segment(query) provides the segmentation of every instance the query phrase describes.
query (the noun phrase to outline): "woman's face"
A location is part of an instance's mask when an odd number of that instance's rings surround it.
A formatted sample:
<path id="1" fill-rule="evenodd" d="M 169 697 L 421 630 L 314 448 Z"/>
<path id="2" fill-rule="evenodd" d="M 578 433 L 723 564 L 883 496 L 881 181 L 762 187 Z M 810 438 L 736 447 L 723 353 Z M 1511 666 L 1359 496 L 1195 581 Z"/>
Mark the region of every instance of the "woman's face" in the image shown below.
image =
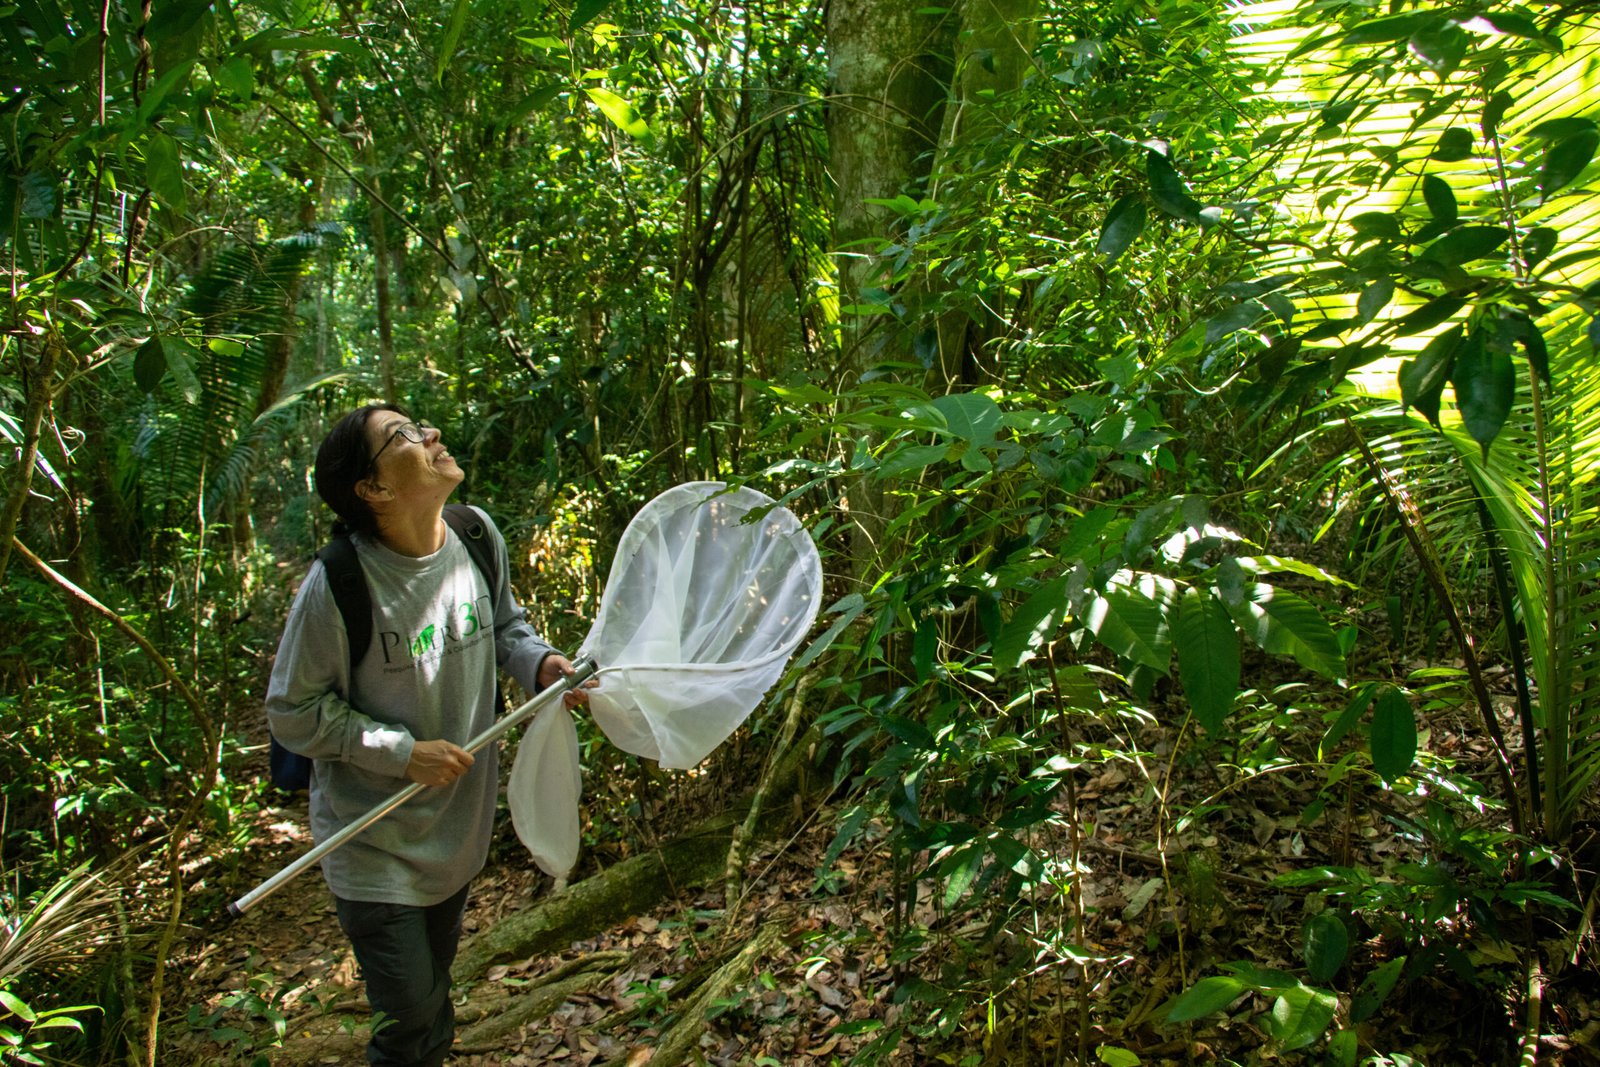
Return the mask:
<path id="1" fill-rule="evenodd" d="M 371 503 L 387 511 L 392 507 L 433 506 L 442 502 L 464 478 L 464 473 L 443 445 L 437 428 L 416 425 L 404 414 L 386 410 L 373 413 L 366 425 L 368 453 L 376 457 L 373 469 L 366 481 L 376 491 Z"/>

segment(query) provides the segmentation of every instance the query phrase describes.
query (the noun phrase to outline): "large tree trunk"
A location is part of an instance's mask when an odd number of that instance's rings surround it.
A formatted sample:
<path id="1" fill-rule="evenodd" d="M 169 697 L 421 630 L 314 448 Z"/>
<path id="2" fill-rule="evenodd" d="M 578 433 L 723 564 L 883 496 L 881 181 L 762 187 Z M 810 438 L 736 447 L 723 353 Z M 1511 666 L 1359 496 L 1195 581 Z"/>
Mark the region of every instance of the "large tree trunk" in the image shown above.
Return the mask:
<path id="1" fill-rule="evenodd" d="M 955 23 L 948 14 L 924 14 L 930 8 L 916 0 L 835 0 L 827 7 L 831 89 L 827 121 L 834 186 L 834 242 L 840 307 L 845 309 L 862 303 L 862 293 L 875 283 L 880 268 L 877 246 L 891 237 L 894 213 L 868 200 L 891 199 L 903 192 L 921 196 L 941 127 Z M 902 356 L 885 347 L 898 339 L 898 331 L 887 329 L 888 315 L 863 316 L 840 312 L 840 390 L 849 390 L 880 356 Z M 854 574 L 864 576 L 871 567 L 889 518 L 881 488 L 863 478 L 850 489 L 849 518 L 854 527 L 851 550 Z"/>

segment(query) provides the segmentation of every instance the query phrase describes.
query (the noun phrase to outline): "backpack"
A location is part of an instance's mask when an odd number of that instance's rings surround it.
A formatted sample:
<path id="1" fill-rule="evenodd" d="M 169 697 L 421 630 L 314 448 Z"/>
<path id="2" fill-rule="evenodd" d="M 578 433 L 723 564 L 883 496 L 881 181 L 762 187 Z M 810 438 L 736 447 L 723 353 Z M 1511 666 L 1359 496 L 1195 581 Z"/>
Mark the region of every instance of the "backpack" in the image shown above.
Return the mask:
<path id="1" fill-rule="evenodd" d="M 372 610 L 370 594 L 354 544 L 347 535 L 336 538 L 317 552 L 315 557 L 323 562 L 331 592 L 347 633 L 352 677 L 370 645 L 372 630 Z M 500 586 L 498 559 L 481 517 L 469 505 L 449 504 L 444 507 L 443 518 L 461 539 L 473 563 L 488 582 L 492 596 L 497 596 Z M 290 792 L 309 788 L 312 759 L 288 750 L 272 737 L 270 743 L 270 781 L 278 788 Z M 497 710 L 504 703 L 497 684 L 496 698 Z"/>

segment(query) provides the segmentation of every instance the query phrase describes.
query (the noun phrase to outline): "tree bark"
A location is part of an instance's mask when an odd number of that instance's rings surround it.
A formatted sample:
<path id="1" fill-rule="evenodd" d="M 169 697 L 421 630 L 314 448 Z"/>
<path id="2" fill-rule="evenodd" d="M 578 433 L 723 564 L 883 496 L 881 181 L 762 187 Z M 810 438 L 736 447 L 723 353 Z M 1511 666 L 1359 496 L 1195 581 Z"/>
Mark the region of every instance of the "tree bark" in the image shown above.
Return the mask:
<path id="1" fill-rule="evenodd" d="M 496 962 L 525 959 L 592 935 L 649 909 L 672 892 L 701 887 L 726 874 L 729 850 L 749 808 L 748 802 L 737 804 L 655 850 L 635 856 L 552 895 L 526 911 L 507 917 L 465 943 L 452 970 L 457 982 L 470 981 Z M 801 805 L 776 802 L 797 790 L 817 732 L 814 728 L 777 756 L 767 780 L 768 801 L 753 825 L 743 829 L 751 838 L 768 838 L 785 832 L 796 821 Z"/>
<path id="2" fill-rule="evenodd" d="M 893 212 L 867 201 L 923 192 L 941 125 L 955 24 L 948 15 L 922 14 L 927 8 L 916 0 L 836 0 L 828 6 L 827 32 L 831 83 L 827 120 L 834 193 L 834 243 L 839 304 L 840 357 L 839 380 L 841 393 L 853 387 L 880 355 L 899 355 L 883 350 L 897 332 L 875 327 L 888 317 L 855 315 L 843 310 L 863 303 L 863 294 L 879 277 L 881 262 L 877 248 L 891 237 Z M 861 578 L 870 570 L 889 519 L 882 487 L 862 478 L 850 490 L 848 519 L 854 528 L 850 552 L 854 574 Z"/>
<path id="3" fill-rule="evenodd" d="M 13 539 L 31 489 L 32 477 L 38 458 L 38 445 L 45 414 L 53 400 L 56 366 L 61 354 L 61 341 L 53 331 L 43 337 L 39 356 L 29 364 L 20 344 L 18 357 L 24 366 L 24 372 L 20 377 L 25 384 L 26 396 L 16 480 L 0 514 L 0 582 L 2 582 L 10 561 Z"/>
<path id="4" fill-rule="evenodd" d="M 562 948 L 574 940 L 591 936 L 646 910 L 672 892 L 704 884 L 721 873 L 737 816 L 725 813 L 655 850 L 637 855 L 548 897 L 532 909 L 507 917 L 469 940 L 463 947 L 452 970 L 457 982 L 473 980 L 495 962 L 521 959 Z"/>

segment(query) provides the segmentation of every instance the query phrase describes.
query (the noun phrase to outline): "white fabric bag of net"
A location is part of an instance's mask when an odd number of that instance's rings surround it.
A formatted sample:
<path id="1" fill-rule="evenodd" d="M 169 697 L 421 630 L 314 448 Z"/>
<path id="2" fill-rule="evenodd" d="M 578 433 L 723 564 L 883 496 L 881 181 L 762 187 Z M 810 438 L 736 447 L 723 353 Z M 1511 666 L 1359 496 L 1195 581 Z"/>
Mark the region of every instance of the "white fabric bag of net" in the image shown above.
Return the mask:
<path id="1" fill-rule="evenodd" d="M 630 523 L 620 540 L 595 622 L 580 652 L 597 661 L 599 686 L 588 691 L 590 712 L 609 740 L 621 750 L 679 770 L 695 766 L 744 722 L 776 681 L 816 618 L 822 593 L 821 563 L 811 538 L 793 514 L 757 490 L 696 481 L 671 488 L 647 504 Z M 568 874 L 578 857 L 580 777 L 577 734 L 570 714 L 559 702 L 540 711 L 519 746 L 507 793 L 516 831 L 542 870 L 558 878 Z"/>

